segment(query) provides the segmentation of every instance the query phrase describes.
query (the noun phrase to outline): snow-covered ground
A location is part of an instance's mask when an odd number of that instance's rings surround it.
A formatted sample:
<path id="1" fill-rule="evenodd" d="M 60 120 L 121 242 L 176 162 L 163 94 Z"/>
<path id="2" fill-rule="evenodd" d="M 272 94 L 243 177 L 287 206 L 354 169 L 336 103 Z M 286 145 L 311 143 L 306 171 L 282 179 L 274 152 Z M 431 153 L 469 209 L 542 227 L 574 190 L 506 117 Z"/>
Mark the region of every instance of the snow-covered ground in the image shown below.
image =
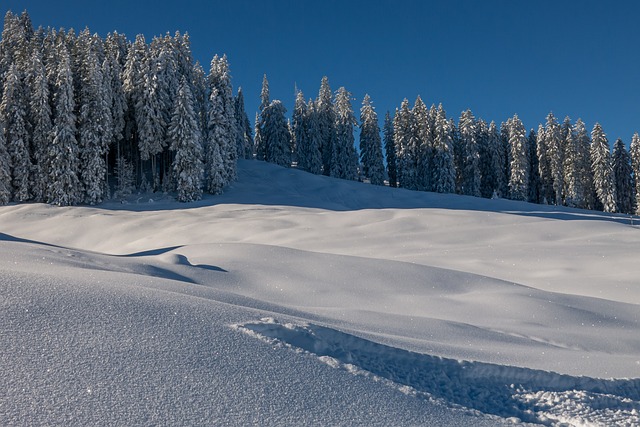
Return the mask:
<path id="1" fill-rule="evenodd" d="M 184 206 L 163 195 L 135 196 L 125 204 L 62 208 L 39 204 L 0 207 L 0 425 L 490 425 L 532 423 L 551 425 L 640 425 L 640 220 L 623 216 L 506 201 L 412 192 L 320 177 L 259 162 L 240 161 L 238 181 L 223 195 Z"/>

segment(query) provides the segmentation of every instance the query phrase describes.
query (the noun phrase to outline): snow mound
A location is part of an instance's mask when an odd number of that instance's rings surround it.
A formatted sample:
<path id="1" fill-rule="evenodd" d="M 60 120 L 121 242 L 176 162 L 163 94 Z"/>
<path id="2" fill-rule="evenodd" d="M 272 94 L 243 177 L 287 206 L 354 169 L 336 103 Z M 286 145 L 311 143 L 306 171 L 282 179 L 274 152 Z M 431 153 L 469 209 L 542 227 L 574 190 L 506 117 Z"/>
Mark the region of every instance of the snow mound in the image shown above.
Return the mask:
<path id="1" fill-rule="evenodd" d="M 477 362 L 462 361 L 412 352 L 377 343 L 333 329 L 309 323 L 299 324 L 281 323 L 270 317 L 259 321 L 235 325 L 238 329 L 273 343 L 279 343 L 300 351 L 312 354 L 331 366 L 359 374 L 366 372 L 391 381 L 400 390 L 406 391 L 402 386 L 409 387 L 418 394 L 424 394 L 486 413 L 533 423 L 552 425 L 563 423 L 571 425 L 607 424 L 626 425 L 638 425 L 640 421 L 640 379 L 626 379 L 608 380 L 557 374 L 552 372 Z"/>

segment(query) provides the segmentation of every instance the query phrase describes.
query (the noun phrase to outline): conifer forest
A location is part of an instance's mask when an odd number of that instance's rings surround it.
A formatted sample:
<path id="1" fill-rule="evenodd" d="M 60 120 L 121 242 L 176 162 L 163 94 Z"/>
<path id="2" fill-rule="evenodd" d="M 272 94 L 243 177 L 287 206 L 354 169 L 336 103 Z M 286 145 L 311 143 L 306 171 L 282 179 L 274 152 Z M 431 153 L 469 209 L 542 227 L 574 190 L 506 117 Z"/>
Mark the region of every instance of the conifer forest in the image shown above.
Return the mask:
<path id="1" fill-rule="evenodd" d="M 350 92 L 342 86 L 334 93 L 326 76 L 322 79 L 317 97 L 308 99 L 298 90 L 289 116 L 283 101 L 270 98 L 268 78 L 264 76 L 260 98 L 260 106 L 252 126 L 246 113 L 242 89 L 232 89 L 230 65 L 226 56 L 213 56 L 208 73 L 192 56 L 189 36 L 178 32 L 147 40 L 140 34 L 132 40 L 114 31 L 103 38 L 85 29 L 77 33 L 72 29 L 34 28 L 27 12 L 18 15 L 7 11 L 0 43 L 0 203 L 42 202 L 56 205 L 97 204 L 109 199 L 124 199 L 137 192 L 167 192 L 183 203 L 201 199 L 203 193 L 220 194 L 236 177 L 237 159 L 254 159 L 334 177 L 414 190 L 523 201 L 629 214 L 639 213 L 640 198 L 640 135 L 635 134 L 628 148 L 620 139 L 611 144 L 601 126 L 596 123 L 590 131 L 581 119 L 559 118 L 550 112 L 537 129 L 528 130 L 517 115 L 500 124 L 475 117 L 471 110 L 463 111 L 457 120 L 447 114 L 442 104 L 428 106 L 419 95 L 412 104 L 405 98 L 396 110 L 379 119 L 372 99 L 366 95 L 357 115 Z"/>

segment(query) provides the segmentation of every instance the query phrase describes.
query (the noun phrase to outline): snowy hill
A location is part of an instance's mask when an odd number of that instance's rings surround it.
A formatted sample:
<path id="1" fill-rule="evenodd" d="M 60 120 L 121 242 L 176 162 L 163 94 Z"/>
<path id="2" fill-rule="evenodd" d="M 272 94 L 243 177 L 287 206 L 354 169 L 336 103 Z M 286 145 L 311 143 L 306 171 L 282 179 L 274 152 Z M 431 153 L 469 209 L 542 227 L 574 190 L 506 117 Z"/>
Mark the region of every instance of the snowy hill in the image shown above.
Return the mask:
<path id="1" fill-rule="evenodd" d="M 303 425 L 493 425 L 529 422 L 550 425 L 638 425 L 640 421 L 640 269 L 640 231 L 628 217 L 515 202 L 406 191 L 332 179 L 258 162 L 240 161 L 239 178 L 225 194 L 182 205 L 163 195 L 137 196 L 124 203 L 62 208 L 39 204 L 0 206 L 0 310 L 2 366 L 0 400 L 0 425 Z"/>

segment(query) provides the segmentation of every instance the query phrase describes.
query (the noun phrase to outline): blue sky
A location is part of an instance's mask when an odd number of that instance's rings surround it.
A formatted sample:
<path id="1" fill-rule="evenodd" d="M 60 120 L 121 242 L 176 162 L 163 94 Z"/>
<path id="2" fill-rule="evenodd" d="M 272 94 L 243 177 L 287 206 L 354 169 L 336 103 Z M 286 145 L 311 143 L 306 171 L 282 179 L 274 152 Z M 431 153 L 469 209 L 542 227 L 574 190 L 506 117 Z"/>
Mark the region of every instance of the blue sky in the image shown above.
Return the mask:
<path id="1" fill-rule="evenodd" d="M 620 137 L 628 144 L 633 133 L 640 127 L 640 1 L 521 1 L 517 0 L 439 1 L 263 0 L 154 1 L 122 0 L 96 1 L 4 0 L 1 7 L 17 12 L 28 10 L 34 25 L 80 29 L 87 27 L 103 36 L 115 29 L 132 40 L 140 32 L 148 38 L 177 30 L 190 33 L 194 55 L 207 69 L 213 55 L 226 53 L 230 60 L 234 87 L 243 86 L 247 111 L 252 121 L 258 105 L 262 75 L 267 72 L 273 99 L 281 99 L 289 110 L 293 108 L 295 86 L 301 89 L 307 98 L 316 97 L 322 76 L 327 75 L 333 90 L 343 85 L 355 96 L 354 109 L 358 112 L 364 94 L 369 92 L 381 119 L 386 110 L 395 110 L 406 96 L 412 104 L 419 93 L 427 104 L 442 103 L 449 116 L 457 119 L 463 110 L 470 108 L 476 116 L 499 123 L 517 113 L 527 128 L 536 128 L 551 110 L 561 120 L 568 115 L 575 121 L 580 116 L 591 130 L 596 121 L 601 123 L 611 142 Z"/>

